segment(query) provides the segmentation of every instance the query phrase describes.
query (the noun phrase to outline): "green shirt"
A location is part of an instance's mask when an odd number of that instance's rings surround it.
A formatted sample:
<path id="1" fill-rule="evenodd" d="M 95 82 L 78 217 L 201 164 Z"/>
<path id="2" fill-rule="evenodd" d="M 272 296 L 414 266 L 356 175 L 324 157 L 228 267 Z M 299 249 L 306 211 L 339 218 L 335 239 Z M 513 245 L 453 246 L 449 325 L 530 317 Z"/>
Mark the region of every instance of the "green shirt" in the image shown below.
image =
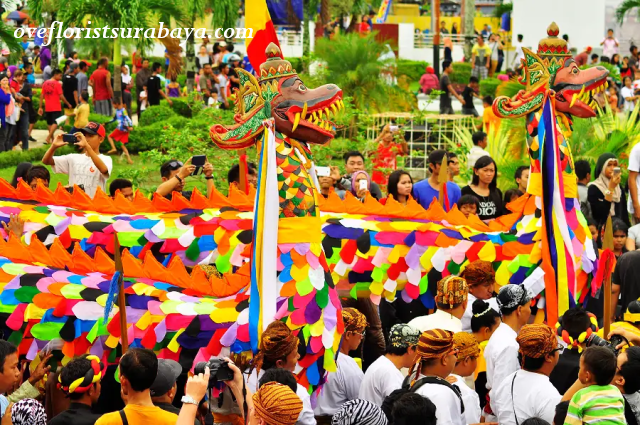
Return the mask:
<path id="1" fill-rule="evenodd" d="M 580 390 L 572 397 L 564 424 L 565 425 L 596 424 L 601 425 L 621 425 L 626 424 L 624 413 L 624 402 L 623 397 L 619 390 L 613 385 L 599 386 L 593 385 Z"/>

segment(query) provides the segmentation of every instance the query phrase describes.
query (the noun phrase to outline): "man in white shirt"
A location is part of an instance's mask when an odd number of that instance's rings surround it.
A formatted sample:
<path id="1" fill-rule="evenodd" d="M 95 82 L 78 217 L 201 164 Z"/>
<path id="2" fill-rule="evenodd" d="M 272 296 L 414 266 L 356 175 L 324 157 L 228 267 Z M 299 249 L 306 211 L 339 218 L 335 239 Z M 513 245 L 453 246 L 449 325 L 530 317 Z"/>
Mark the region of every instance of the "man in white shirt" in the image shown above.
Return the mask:
<path id="1" fill-rule="evenodd" d="M 476 260 L 467 266 L 459 276 L 465 279 L 469 290 L 467 306 L 461 321 L 463 332 L 471 332 L 471 323 L 473 304 L 477 299 L 485 300 L 495 311 L 499 313 L 499 307 L 496 300 L 493 296 L 495 280 L 495 273 L 491 262 Z"/>
<path id="2" fill-rule="evenodd" d="M 473 377 L 478 364 L 478 358 L 480 355 L 480 348 L 478 342 L 472 334 L 465 332 L 459 332 L 454 335 L 454 347 L 457 351 L 457 359 L 455 369 L 447 380 L 459 388 L 465 409 L 464 416 L 467 424 L 480 423 L 482 414 L 478 393 L 467 385 L 464 378 Z"/>
<path id="3" fill-rule="evenodd" d="M 410 321 L 409 325 L 417 329 L 421 332 L 434 329 L 441 329 L 448 330 L 455 333 L 462 331 L 462 324 L 461 319 L 466 311 L 467 305 L 468 289 L 466 281 L 460 277 L 451 275 L 440 280 L 437 284 L 437 290 L 436 299 L 437 311 L 430 315 L 417 317 Z"/>
<path id="4" fill-rule="evenodd" d="M 517 37 L 517 41 L 514 45 L 515 49 L 515 56 L 513 64 L 513 69 L 518 69 L 522 67 L 522 60 L 525 58 L 524 53 L 522 49 L 523 47 L 523 35 L 518 33 Z"/>
<path id="5" fill-rule="evenodd" d="M 490 156 L 490 154 L 484 149 L 488 146 L 487 135 L 485 132 L 480 131 L 473 134 L 472 139 L 474 146 L 470 150 L 468 155 L 468 159 L 467 166 L 471 168 L 475 166 L 476 161 L 480 158 L 484 156 Z"/>
<path id="6" fill-rule="evenodd" d="M 414 362 L 416 352 L 416 348 L 420 335 L 419 331 L 406 324 L 396 324 L 391 329 L 385 355 L 380 357 L 370 365 L 365 374 L 360 387 L 358 398 L 367 400 L 381 407 L 385 398 L 394 391 L 401 388 L 404 377 L 400 369 L 410 367 Z"/>
<path id="7" fill-rule="evenodd" d="M 348 355 L 350 351 L 357 349 L 363 340 L 367 322 L 366 317 L 355 308 L 344 308 L 342 312 L 344 327 L 343 338 L 337 360 L 337 371 L 328 375 L 327 381 L 324 385 L 318 398 L 314 414 L 318 417 L 324 417 L 327 421 L 348 401 L 358 398 L 361 384 L 364 376 L 362 371 L 354 359 Z M 326 422 L 319 419 L 320 423 Z"/>
<path id="8" fill-rule="evenodd" d="M 514 284 L 508 284 L 501 288 L 497 296 L 497 300 L 503 320 L 491 337 L 484 351 L 484 356 L 486 361 L 487 389 L 489 393 L 490 402 L 485 405 L 485 412 L 489 421 L 495 421 L 495 416 L 493 416 L 492 389 L 498 386 L 506 376 L 520 369 L 520 364 L 518 360 L 518 352 L 519 346 L 516 340 L 519 331 L 528 321 L 531 314 L 530 300 L 531 296 L 523 286 Z"/>
<path id="9" fill-rule="evenodd" d="M 111 157 L 99 153 L 99 147 L 105 137 L 105 130 L 102 125 L 94 122 L 89 122 L 86 127 L 75 133 L 76 139 L 75 146 L 82 153 L 54 157 L 55 151 L 59 148 L 68 144 L 63 140 L 62 133 L 58 134 L 42 159 L 43 164 L 52 166 L 52 170 L 56 173 L 69 174 L 69 186 L 82 185 L 86 194 L 93 198 L 99 186 L 106 194 L 106 183 L 110 176 L 113 167 Z"/>
<path id="10" fill-rule="evenodd" d="M 603 48 L 603 55 L 611 59 L 614 54 L 618 53 L 619 47 L 619 42 L 614 36 L 613 29 L 608 29 L 607 36 L 600 44 Z"/>
<path id="11" fill-rule="evenodd" d="M 632 149 L 629 156 L 629 163 L 628 167 L 629 171 L 629 175 L 628 179 L 629 189 L 628 210 L 631 215 L 634 222 L 636 224 L 640 223 L 640 192 L 639 194 L 640 186 L 640 144 L 636 144 Z"/>
<path id="12" fill-rule="evenodd" d="M 495 389 L 492 396 L 492 405 L 501 425 L 512 425 L 521 424 L 529 418 L 539 418 L 549 423 L 553 423 L 556 405 L 561 401 L 562 397 L 550 381 L 549 376 L 556 365 L 562 348 L 557 339 L 556 333 L 550 326 L 543 324 L 524 325 L 517 338 L 519 349 L 519 354 L 522 358 L 523 368 L 508 375 Z"/>
<path id="13" fill-rule="evenodd" d="M 414 367 L 410 372 L 412 383 L 412 391 L 432 401 L 436 406 L 437 425 L 467 425 L 462 407 L 463 403 L 459 389 L 445 380 L 453 371 L 457 361 L 456 355 L 457 351 L 454 347 L 453 338 L 454 334 L 450 331 L 439 329 L 425 331 L 421 336 L 418 344 L 416 370 L 414 375 Z M 415 375 L 419 375 L 417 381 Z"/>

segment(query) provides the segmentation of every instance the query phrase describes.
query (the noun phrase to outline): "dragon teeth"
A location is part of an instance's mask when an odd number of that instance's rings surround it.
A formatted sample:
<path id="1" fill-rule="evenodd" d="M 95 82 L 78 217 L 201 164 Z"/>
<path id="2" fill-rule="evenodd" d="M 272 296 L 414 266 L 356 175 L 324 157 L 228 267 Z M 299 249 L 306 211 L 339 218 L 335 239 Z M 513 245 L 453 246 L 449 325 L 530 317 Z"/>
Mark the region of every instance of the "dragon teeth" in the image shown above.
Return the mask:
<path id="1" fill-rule="evenodd" d="M 331 105 L 331 110 L 333 111 L 334 117 L 337 114 L 338 110 L 338 109 L 335 104 L 335 103 Z"/>
<path id="2" fill-rule="evenodd" d="M 292 132 L 294 132 L 299 124 L 300 120 L 300 113 L 297 113 L 295 116 L 293 125 Z"/>

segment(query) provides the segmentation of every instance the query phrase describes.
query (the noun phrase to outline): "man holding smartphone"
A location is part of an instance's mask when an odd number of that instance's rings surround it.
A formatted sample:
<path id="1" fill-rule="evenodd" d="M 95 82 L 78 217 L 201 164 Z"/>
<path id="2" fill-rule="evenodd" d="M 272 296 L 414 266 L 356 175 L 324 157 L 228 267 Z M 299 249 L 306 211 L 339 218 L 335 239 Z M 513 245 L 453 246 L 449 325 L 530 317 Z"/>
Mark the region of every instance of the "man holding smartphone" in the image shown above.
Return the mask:
<path id="1" fill-rule="evenodd" d="M 163 183 L 156 189 L 156 193 L 171 200 L 173 192 L 178 192 L 187 199 L 191 199 L 192 191 L 184 191 L 185 181 L 187 177 L 199 174 L 199 168 L 205 176 L 208 197 L 211 191 L 214 186 L 213 181 L 213 166 L 208 161 L 204 155 L 191 157 L 184 163 L 174 159 L 167 162 L 161 166 L 160 171 Z"/>

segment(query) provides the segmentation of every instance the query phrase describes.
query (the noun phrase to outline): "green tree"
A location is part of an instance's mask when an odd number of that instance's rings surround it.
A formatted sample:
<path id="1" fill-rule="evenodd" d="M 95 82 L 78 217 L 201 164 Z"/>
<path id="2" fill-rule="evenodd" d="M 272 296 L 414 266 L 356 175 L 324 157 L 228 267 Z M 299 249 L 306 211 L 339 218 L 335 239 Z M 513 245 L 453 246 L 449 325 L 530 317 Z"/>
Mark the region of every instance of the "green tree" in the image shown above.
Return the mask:
<path id="1" fill-rule="evenodd" d="M 2 21 L 0 19 L 0 40 L 11 52 L 22 51 L 22 48 L 20 44 L 20 40 L 15 38 L 14 34 L 13 29 L 8 26 Z M 9 12 L 17 10 L 19 3 L 14 0 L 1 0 L 0 5 L 5 11 Z"/>
<path id="2" fill-rule="evenodd" d="M 624 0 L 618 7 L 615 12 L 616 18 L 619 24 L 622 24 L 625 16 L 630 10 L 636 9 L 638 15 L 638 19 L 640 19 L 640 0 Z"/>
<path id="3" fill-rule="evenodd" d="M 76 25 L 80 27 L 85 17 L 90 16 L 92 29 L 107 26 L 111 28 L 132 29 L 141 28 L 145 30 L 149 28 L 158 28 L 158 17 L 164 18 L 172 16 L 178 25 L 184 25 L 184 7 L 175 0 L 114 0 L 110 1 L 96 0 L 38 0 L 29 0 L 29 9 L 33 11 L 33 16 L 39 16 L 38 11 L 42 10 L 48 3 L 57 6 L 59 20 L 63 22 L 66 28 L 72 25 Z M 121 33 L 113 39 L 114 87 L 114 99 L 120 99 L 122 95 L 120 65 L 122 61 L 121 52 L 122 42 L 128 37 L 135 35 L 133 31 L 131 35 L 127 33 Z M 143 50 L 152 44 L 154 40 L 144 37 L 139 37 L 136 41 L 136 45 Z M 166 20 L 164 26 L 170 30 L 170 21 Z"/>

